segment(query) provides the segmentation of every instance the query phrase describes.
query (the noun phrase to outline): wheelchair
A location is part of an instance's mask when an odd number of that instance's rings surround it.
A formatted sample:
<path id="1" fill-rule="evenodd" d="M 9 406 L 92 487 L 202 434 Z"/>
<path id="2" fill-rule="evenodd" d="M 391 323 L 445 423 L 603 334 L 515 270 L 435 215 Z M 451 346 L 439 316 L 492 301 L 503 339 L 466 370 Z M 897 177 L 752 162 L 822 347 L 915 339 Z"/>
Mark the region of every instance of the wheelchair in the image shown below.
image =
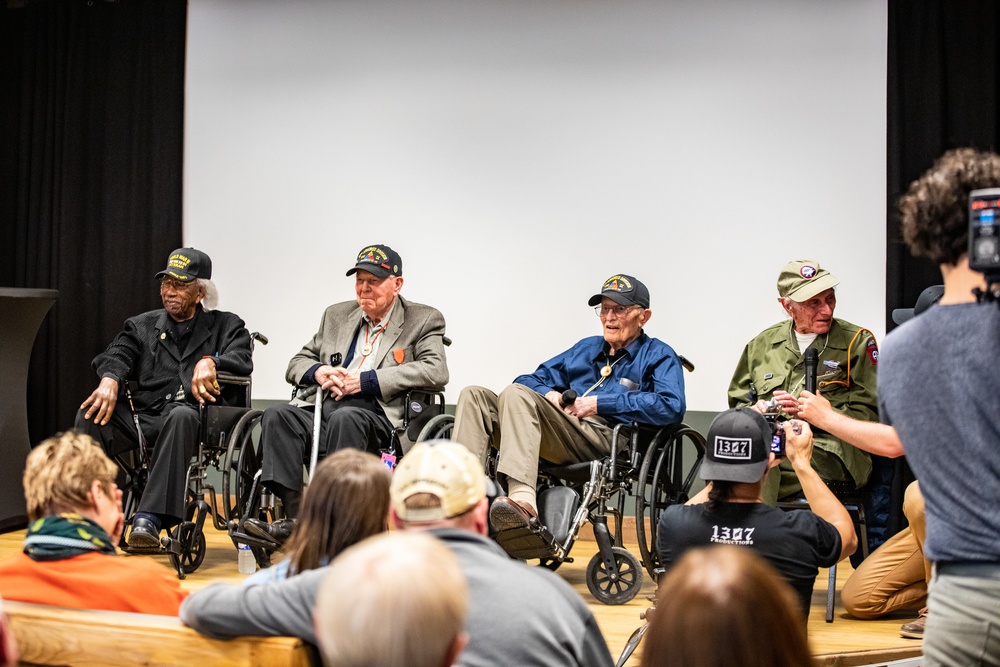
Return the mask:
<path id="1" fill-rule="evenodd" d="M 226 468 L 232 476 L 231 483 L 223 482 L 224 490 L 232 489 L 233 493 L 224 499 L 224 507 L 230 507 L 229 502 L 240 503 L 227 518 L 228 526 L 224 526 L 235 545 L 244 544 L 249 545 L 259 568 L 270 567 L 272 554 L 282 549 L 281 545 L 249 533 L 244 529 L 244 521 L 251 518 L 271 523 L 285 518 L 280 500 L 264 487 L 260 479 L 262 472 L 259 452 L 253 445 L 253 429 L 258 426 L 263 413 L 253 410 L 254 415 L 239 422 L 233 429 L 231 439 L 233 446 L 227 460 L 232 462 Z M 405 408 L 401 425 L 393 429 L 389 440 L 381 450 L 381 460 L 391 469 L 412 445 L 429 422 L 444 413 L 445 403 L 443 387 L 409 389 L 405 396 Z M 302 387 L 295 387 L 292 394 L 293 398 Z M 311 471 L 307 469 L 306 474 L 311 476 Z M 318 445 L 314 441 L 313 450 Z M 446 338 L 446 345 L 451 342 Z"/>
<path id="2" fill-rule="evenodd" d="M 124 552 L 132 554 L 167 555 L 180 580 L 197 570 L 204 561 L 206 550 L 204 527 L 207 517 L 211 516 L 213 526 L 218 530 L 226 530 L 231 522 L 238 519 L 250 489 L 249 481 L 260 467 L 252 436 L 254 428 L 260 421 L 263 412 L 251 408 L 251 378 L 219 372 L 217 378 L 232 406 L 202 404 L 198 407 L 200 420 L 197 452 L 188 469 L 188 500 L 182 521 L 171 529 L 156 548 L 131 548 L 125 540 L 138 507 L 149 473 L 149 452 L 144 437 L 139 429 L 140 448 L 112 455 L 123 476 L 123 511 L 126 523 L 119 546 Z M 217 469 L 221 474 L 221 487 L 217 490 L 209 477 L 209 469 Z M 255 342 L 267 345 L 268 339 L 257 331 L 250 334 L 252 352 Z M 138 431 L 138 416 L 132 409 L 134 422 Z M 131 409 L 130 392 L 126 386 L 126 394 Z"/>
<path id="3" fill-rule="evenodd" d="M 540 565 L 555 571 L 563 562 L 573 562 L 570 552 L 584 525 L 591 523 L 598 548 L 585 570 L 588 590 L 600 603 L 619 606 L 633 599 L 641 589 L 644 568 L 652 577 L 661 566 L 655 545 L 656 529 L 661 512 L 668 506 L 686 501 L 705 452 L 705 439 L 699 432 L 683 423 L 654 427 L 632 422 L 614 426 L 609 456 L 598 460 L 557 466 L 540 459 L 537 497 L 539 518 L 528 526 L 499 531 L 493 536 L 511 557 L 526 560 L 538 560 Z M 454 416 L 442 415 L 430 420 L 418 439 L 450 438 L 454 425 Z M 633 504 L 639 553 L 638 558 L 624 547 L 622 524 L 630 500 Z M 495 481 L 498 450 L 491 449 L 486 472 Z M 608 523 L 608 516 L 615 518 L 613 535 Z M 693 371 L 693 364 L 682 358 L 685 368 Z"/>

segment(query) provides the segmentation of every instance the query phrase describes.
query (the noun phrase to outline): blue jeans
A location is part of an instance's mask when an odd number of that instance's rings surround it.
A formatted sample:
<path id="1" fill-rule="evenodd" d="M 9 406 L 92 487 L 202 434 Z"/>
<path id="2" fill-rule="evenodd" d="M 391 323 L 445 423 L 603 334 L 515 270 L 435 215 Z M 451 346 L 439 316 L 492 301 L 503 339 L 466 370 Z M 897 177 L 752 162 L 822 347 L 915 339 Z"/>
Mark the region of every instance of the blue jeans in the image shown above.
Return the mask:
<path id="1" fill-rule="evenodd" d="M 1000 564 L 935 563 L 933 578 L 929 588 L 928 617 L 923 640 L 923 648 L 927 666 L 945 666 L 968 667 L 976 665 L 1000 665 Z"/>

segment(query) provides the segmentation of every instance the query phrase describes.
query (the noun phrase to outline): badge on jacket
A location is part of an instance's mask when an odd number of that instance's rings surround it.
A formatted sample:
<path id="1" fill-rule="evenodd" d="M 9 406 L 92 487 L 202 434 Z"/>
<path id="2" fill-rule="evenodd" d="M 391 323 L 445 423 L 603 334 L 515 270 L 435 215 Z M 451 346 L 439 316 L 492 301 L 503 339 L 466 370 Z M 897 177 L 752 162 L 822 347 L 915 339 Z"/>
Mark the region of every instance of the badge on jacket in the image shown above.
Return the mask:
<path id="1" fill-rule="evenodd" d="M 405 349 L 400 348 L 393 350 L 393 357 L 397 364 L 402 364 L 405 359 Z"/>

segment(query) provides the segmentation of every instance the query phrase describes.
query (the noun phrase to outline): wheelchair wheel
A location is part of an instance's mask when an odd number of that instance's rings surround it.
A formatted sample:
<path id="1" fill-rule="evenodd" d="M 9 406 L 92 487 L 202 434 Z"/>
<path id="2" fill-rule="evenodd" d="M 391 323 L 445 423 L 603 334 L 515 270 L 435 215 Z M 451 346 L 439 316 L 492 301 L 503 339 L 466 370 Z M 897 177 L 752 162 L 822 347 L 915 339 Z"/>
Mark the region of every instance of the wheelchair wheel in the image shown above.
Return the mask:
<path id="1" fill-rule="evenodd" d="M 614 577 L 608 570 L 605 562 L 600 553 L 595 554 L 588 565 L 586 573 L 586 583 L 591 594 L 600 602 L 607 605 L 619 605 L 627 603 L 637 595 L 642 585 L 642 568 L 638 559 L 623 547 L 613 547 L 612 551 L 615 564 L 618 570 L 618 576 Z"/>
<path id="2" fill-rule="evenodd" d="M 222 469 L 223 508 L 226 522 L 241 518 L 247 507 L 255 477 L 260 468 L 260 458 L 254 443 L 254 432 L 264 414 L 257 410 L 251 410 L 242 416 L 233 428 L 227 447 Z"/>
<path id="3" fill-rule="evenodd" d="M 434 417 L 428 421 L 426 425 L 422 428 L 416 442 L 420 442 L 435 439 L 450 439 L 454 428 L 455 417 L 452 415 L 442 414 Z"/>
<path id="4" fill-rule="evenodd" d="M 705 450 L 705 439 L 699 432 L 682 423 L 673 428 L 661 430 L 649 445 L 643 458 L 637 486 L 635 510 L 637 539 L 643 564 L 650 576 L 655 577 L 656 571 L 661 565 L 656 546 L 656 532 L 661 512 L 668 506 L 686 502 Z"/>
<path id="5" fill-rule="evenodd" d="M 184 521 L 176 526 L 171 532 L 171 537 L 179 542 L 181 553 L 177 554 L 170 554 L 171 563 L 181 579 L 197 570 L 204 560 L 206 551 L 206 539 L 204 533 L 198 530 L 196 522 Z"/>

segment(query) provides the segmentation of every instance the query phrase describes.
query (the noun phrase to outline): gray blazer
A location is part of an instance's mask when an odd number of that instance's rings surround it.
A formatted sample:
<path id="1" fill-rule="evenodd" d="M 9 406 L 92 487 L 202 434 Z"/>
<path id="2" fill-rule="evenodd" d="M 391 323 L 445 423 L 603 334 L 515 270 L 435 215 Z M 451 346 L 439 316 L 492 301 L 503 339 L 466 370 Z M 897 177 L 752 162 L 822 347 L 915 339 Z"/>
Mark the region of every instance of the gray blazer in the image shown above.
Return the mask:
<path id="1" fill-rule="evenodd" d="M 438 310 L 422 304 L 410 302 L 399 295 L 393 308 L 389 322 L 382 336 L 374 362 L 374 367 L 382 396 L 377 398 L 391 424 L 396 428 L 402 424 L 406 391 L 413 388 L 443 388 L 449 377 L 443 341 L 446 320 Z M 317 334 L 290 360 L 286 373 L 286 381 L 298 386 L 306 372 L 317 363 L 329 363 L 332 354 L 339 353 L 346 358 L 349 347 L 362 321 L 363 313 L 357 302 L 351 301 L 331 305 L 325 310 Z M 314 405 L 315 384 L 299 392 L 290 404 L 302 407 Z"/>

